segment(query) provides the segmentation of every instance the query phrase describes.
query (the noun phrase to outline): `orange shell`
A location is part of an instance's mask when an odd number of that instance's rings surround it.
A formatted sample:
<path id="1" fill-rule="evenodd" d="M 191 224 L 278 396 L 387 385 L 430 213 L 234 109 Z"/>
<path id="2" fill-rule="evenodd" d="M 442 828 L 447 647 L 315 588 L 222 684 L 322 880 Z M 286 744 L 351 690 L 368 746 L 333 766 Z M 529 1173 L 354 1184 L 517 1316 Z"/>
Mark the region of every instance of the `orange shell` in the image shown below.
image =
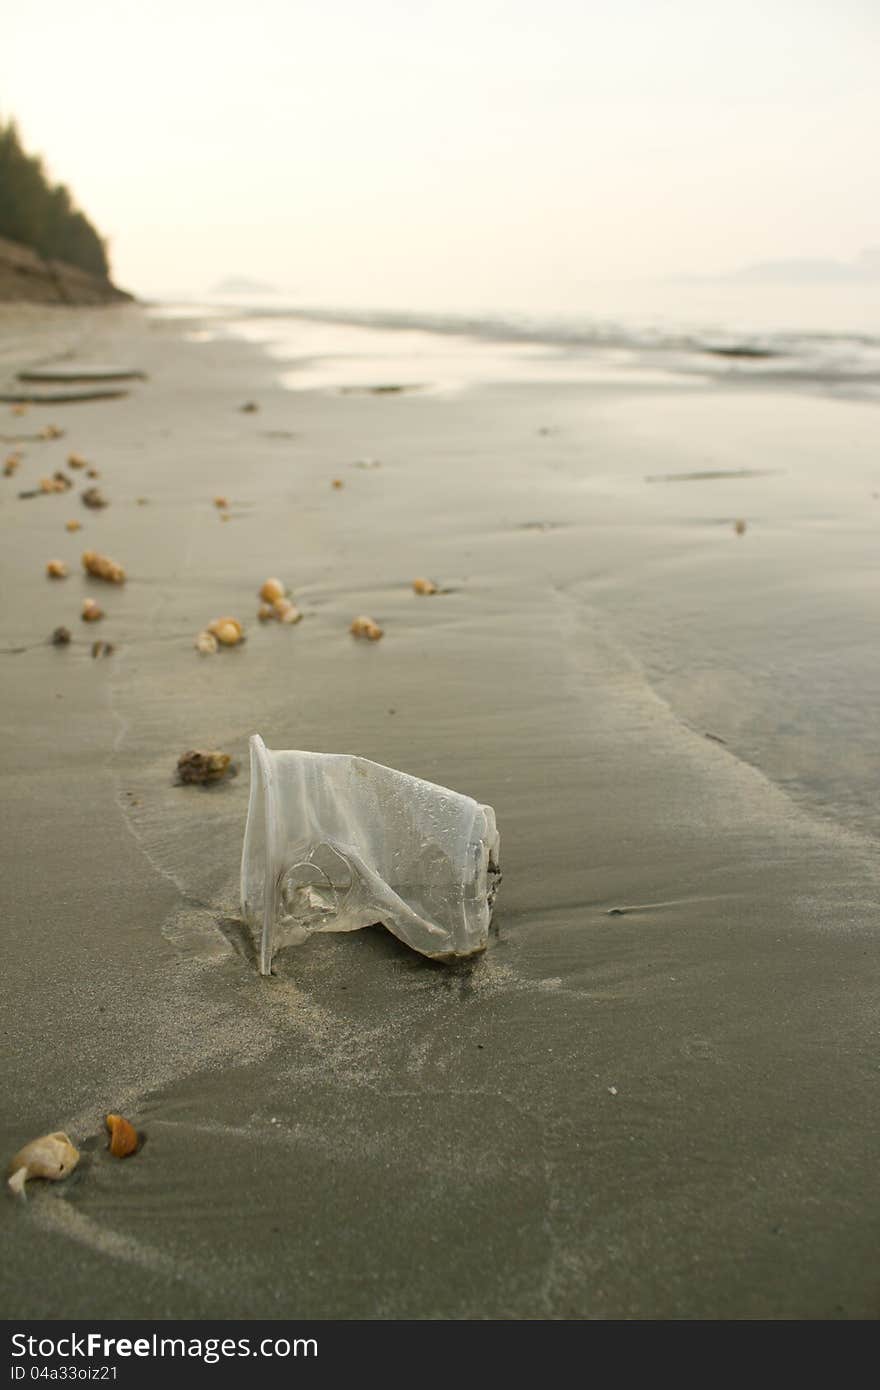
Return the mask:
<path id="1" fill-rule="evenodd" d="M 118 1114 L 109 1114 L 104 1118 L 110 1135 L 109 1151 L 117 1158 L 124 1158 L 136 1152 L 139 1146 L 139 1140 L 137 1132 L 128 1120 Z"/>

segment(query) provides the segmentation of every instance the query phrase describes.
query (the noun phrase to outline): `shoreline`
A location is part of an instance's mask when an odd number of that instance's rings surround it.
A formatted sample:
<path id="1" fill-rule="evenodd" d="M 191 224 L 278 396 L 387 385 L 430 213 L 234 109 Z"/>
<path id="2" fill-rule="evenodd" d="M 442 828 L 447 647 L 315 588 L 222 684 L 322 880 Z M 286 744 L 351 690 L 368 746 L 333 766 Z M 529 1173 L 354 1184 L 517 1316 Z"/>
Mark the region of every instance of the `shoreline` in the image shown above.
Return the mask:
<path id="1" fill-rule="evenodd" d="M 734 753 L 758 710 L 756 687 L 732 686 L 711 626 L 766 665 L 759 627 L 736 619 L 790 584 L 809 612 L 816 527 L 845 600 L 875 542 L 822 496 L 822 472 L 843 438 L 853 460 L 852 515 L 870 477 L 875 426 L 857 405 L 787 398 L 765 413 L 736 394 L 497 384 L 459 396 L 292 393 L 277 386 L 278 363 L 238 339 L 187 344 L 177 325 L 129 308 L 51 330 L 88 354 L 133 362 L 149 375 L 127 398 L 3 417 L 23 432 L 56 416 L 65 438 L 33 446 L 2 496 L 8 594 L 2 645 L 39 644 L 4 661 L 4 916 L 9 934 L 3 1004 L 15 1048 L 1 1127 L 8 1155 L 35 1134 L 67 1125 L 87 1157 L 68 1183 L 32 1187 L 27 1208 L 4 1203 L 4 1302 L 11 1317 L 872 1317 L 878 1309 L 869 1277 L 878 1216 L 873 1178 L 872 1022 L 876 996 L 876 838 L 858 818 L 824 820 Z M 430 965 L 376 928 L 283 951 L 268 982 L 239 956 L 232 931 L 247 793 L 246 740 L 255 731 L 271 746 L 355 752 L 492 803 L 502 832 L 504 877 L 488 952 L 467 968 Z M 91 588 L 74 571 L 90 543 L 124 562 L 130 576 L 97 634 L 118 644 L 112 658 L 92 662 L 83 635 L 64 653 L 41 642 Z M 19 480 L 61 466 L 72 448 L 94 458 L 111 505 L 93 517 L 70 495 L 17 501 Z M 706 469 L 703 431 L 712 427 L 715 471 L 752 466 L 756 431 L 786 455 L 782 474 L 652 490 L 644 476 Z M 178 753 L 201 745 L 229 750 L 242 773 L 216 792 L 171 785 Z M 257 587 L 271 573 L 290 583 L 305 619 L 291 631 L 256 623 Z M 103 1111 L 129 1111 L 149 1141 L 137 1159 L 115 1167 L 102 1150 Z M 246 645 L 201 661 L 191 639 L 213 615 L 230 612 L 246 622 Z M 799 604 L 769 610 L 767 633 L 804 661 Z M 347 623 L 369 611 L 387 630 L 376 645 L 352 643 Z M 47 342 L 36 316 L 28 316 L 2 361 Z M 420 600 L 408 585 L 426 572 L 453 592 Z M 72 568 L 61 586 L 42 579 L 44 561 L 57 552 Z M 860 600 L 848 634 L 854 645 L 871 612 Z M 732 534 L 747 484 L 750 531 Z M 813 647 L 840 626 L 832 604 Z M 229 495 L 231 520 L 220 525 L 215 495 Z"/>

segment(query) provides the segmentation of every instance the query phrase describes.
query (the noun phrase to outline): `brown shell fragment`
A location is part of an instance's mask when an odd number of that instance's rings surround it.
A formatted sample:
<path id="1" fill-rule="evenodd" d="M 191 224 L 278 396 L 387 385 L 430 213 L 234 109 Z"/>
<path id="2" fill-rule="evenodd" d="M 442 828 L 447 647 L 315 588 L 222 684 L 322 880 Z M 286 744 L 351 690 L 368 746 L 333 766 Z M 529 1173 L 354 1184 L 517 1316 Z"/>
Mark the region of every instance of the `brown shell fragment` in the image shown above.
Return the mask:
<path id="1" fill-rule="evenodd" d="M 745 534 L 747 527 L 746 521 L 743 519 L 737 519 L 734 523 L 734 530 L 737 535 L 741 535 Z"/>
<path id="2" fill-rule="evenodd" d="M 241 623 L 233 617 L 226 617 L 215 619 L 207 626 L 208 633 L 212 634 L 221 645 L 232 646 L 239 644 L 244 639 L 244 631 Z"/>
<path id="3" fill-rule="evenodd" d="M 69 532 L 76 532 L 82 528 L 82 524 L 79 520 L 71 519 L 65 523 L 65 529 Z"/>
<path id="4" fill-rule="evenodd" d="M 123 584 L 126 578 L 124 568 L 116 561 L 95 551 L 88 550 L 82 553 L 82 564 L 86 571 L 92 576 L 114 584 Z"/>
<path id="5" fill-rule="evenodd" d="M 68 467 L 75 469 L 82 469 L 88 467 L 88 461 L 81 455 L 77 453 L 71 453 L 67 459 Z"/>
<path id="6" fill-rule="evenodd" d="M 66 578 L 68 574 L 68 568 L 64 562 L 56 559 L 47 562 L 46 571 L 48 577 L 55 579 Z"/>
<path id="7" fill-rule="evenodd" d="M 102 509 L 108 505 L 108 501 L 101 491 L 97 486 L 93 486 L 84 490 L 81 494 L 81 500 L 84 505 L 92 509 Z"/>
<path id="8" fill-rule="evenodd" d="M 93 467 L 89 467 L 86 471 L 86 476 L 92 479 L 95 479 L 101 476 L 99 470 Z"/>
<path id="9" fill-rule="evenodd" d="M 341 490 L 344 486 L 344 480 L 337 477 L 332 479 L 331 486 L 334 490 Z"/>
<path id="10" fill-rule="evenodd" d="M 353 620 L 350 627 L 350 631 L 353 636 L 373 641 L 379 640 L 383 635 L 383 630 L 370 616 L 360 615 Z"/>
<path id="11" fill-rule="evenodd" d="M 139 1137 L 137 1132 L 128 1120 L 118 1114 L 109 1114 L 104 1118 L 110 1137 L 109 1150 L 112 1155 L 118 1158 L 124 1158 L 135 1153 L 139 1146 Z"/>
<path id="12" fill-rule="evenodd" d="M 218 496 L 213 499 L 215 507 L 222 510 L 229 508 L 229 501 L 227 497 L 223 496 Z"/>
<path id="13" fill-rule="evenodd" d="M 259 591 L 259 596 L 265 603 L 272 604 L 278 600 L 284 598 L 287 592 L 282 582 L 276 578 L 269 578 L 264 581 Z"/>
<path id="14" fill-rule="evenodd" d="M 84 622 L 94 622 L 103 619 L 104 615 L 103 611 L 94 599 L 88 598 L 83 601 L 81 618 Z"/>
<path id="15" fill-rule="evenodd" d="M 438 586 L 431 580 L 427 578 L 421 577 L 415 579 L 412 583 L 412 587 L 415 593 L 419 595 L 431 595 L 439 592 Z"/>
<path id="16" fill-rule="evenodd" d="M 14 475 L 21 462 L 21 456 L 17 453 L 10 453 L 4 462 L 3 471 L 4 476 L 10 477 Z"/>
<path id="17" fill-rule="evenodd" d="M 191 750 L 178 757 L 177 770 L 179 782 L 186 784 L 205 784 L 219 781 L 228 773 L 231 763 L 231 755 L 219 751 Z"/>

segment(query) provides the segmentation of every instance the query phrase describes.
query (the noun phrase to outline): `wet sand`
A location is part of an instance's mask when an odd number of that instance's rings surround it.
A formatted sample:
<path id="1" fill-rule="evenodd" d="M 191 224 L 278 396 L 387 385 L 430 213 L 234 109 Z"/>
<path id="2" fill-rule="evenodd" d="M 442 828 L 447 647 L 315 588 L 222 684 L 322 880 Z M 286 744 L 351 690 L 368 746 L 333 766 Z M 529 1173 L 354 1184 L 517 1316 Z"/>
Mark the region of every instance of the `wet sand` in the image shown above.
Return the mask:
<path id="1" fill-rule="evenodd" d="M 2 900 L 6 1066 L 0 1136 L 7 1157 L 35 1134 L 64 1127 L 85 1151 L 74 1177 L 1 1204 L 6 1317 L 848 1318 L 880 1313 L 877 1054 L 880 870 L 864 728 L 876 671 L 877 413 L 870 406 L 782 393 L 519 381 L 456 394 L 289 392 L 256 346 L 233 340 L 186 342 L 180 326 L 122 308 L 102 313 L 2 314 L 3 370 L 75 349 L 83 359 L 130 362 L 150 374 L 126 399 L 0 413 L 4 437 L 58 423 L 63 440 L 28 443 L 16 477 L 0 479 L 3 538 Z M 501 827 L 504 877 L 488 952 L 454 968 L 427 963 L 378 927 L 281 952 L 273 979 L 256 976 L 236 918 L 238 866 L 247 804 L 247 737 L 259 731 L 270 746 L 356 752 L 491 802 Z M 62 465 L 72 449 L 94 461 L 110 507 L 88 512 L 73 493 L 18 501 L 17 492 Z M 222 747 L 240 762 L 239 777 L 210 791 L 173 785 L 176 757 L 190 747 Z M 269 574 L 288 581 L 306 617 L 293 629 L 256 623 L 257 588 Z M 245 621 L 247 643 L 204 660 L 192 648 L 195 632 L 223 612 Z M 104 1151 L 105 1111 L 127 1113 L 148 1136 L 142 1152 L 121 1164 Z M 131 578 L 119 591 L 83 579 L 76 566 L 87 545 L 123 561 Z M 381 643 L 355 643 L 346 629 L 362 611 L 386 628 Z M 100 597 L 108 617 L 92 631 L 77 616 L 84 595 Z M 453 592 L 417 598 L 409 583 L 424 573 Z M 65 582 L 44 579 L 45 562 L 56 555 L 72 568 Z M 63 622 L 75 643 L 58 651 L 44 640 Z M 95 637 L 117 644 L 112 658 L 91 660 Z M 227 524 L 212 503 L 218 493 L 231 499 Z"/>

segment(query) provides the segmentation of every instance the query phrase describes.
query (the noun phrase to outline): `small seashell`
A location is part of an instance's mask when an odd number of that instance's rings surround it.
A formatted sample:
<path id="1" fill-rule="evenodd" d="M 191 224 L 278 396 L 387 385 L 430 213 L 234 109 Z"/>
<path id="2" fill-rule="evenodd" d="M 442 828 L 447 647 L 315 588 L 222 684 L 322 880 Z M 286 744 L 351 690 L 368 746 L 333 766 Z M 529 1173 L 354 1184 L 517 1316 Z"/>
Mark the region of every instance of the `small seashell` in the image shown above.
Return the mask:
<path id="1" fill-rule="evenodd" d="M 271 604 L 285 597 L 286 593 L 286 589 L 280 580 L 276 578 L 269 578 L 264 582 L 259 591 L 259 597 L 267 603 Z"/>
<path id="2" fill-rule="evenodd" d="M 349 628 L 353 636 L 377 642 L 383 635 L 383 630 L 371 617 L 362 615 L 354 619 Z"/>
<path id="3" fill-rule="evenodd" d="M 100 509 L 107 506 L 108 502 L 99 488 L 94 486 L 84 490 L 81 494 L 81 500 L 84 505 L 92 509 Z"/>
<path id="4" fill-rule="evenodd" d="M 219 509 L 225 509 L 229 507 L 229 500 L 224 496 L 218 496 L 213 499 L 215 507 Z"/>
<path id="5" fill-rule="evenodd" d="M 48 562 L 46 568 L 47 576 L 56 579 L 68 577 L 68 568 L 62 561 L 53 559 Z"/>
<path id="6" fill-rule="evenodd" d="M 219 781 L 227 774 L 231 764 L 231 755 L 218 751 L 190 750 L 179 757 L 177 764 L 178 781 L 185 784 L 204 784 Z"/>
<path id="7" fill-rule="evenodd" d="M 83 601 L 81 619 L 86 622 L 94 622 L 101 619 L 105 616 L 103 611 L 94 599 L 88 598 Z"/>
<path id="8" fill-rule="evenodd" d="M 74 519 L 70 519 L 65 523 L 65 527 L 68 532 L 75 532 L 82 528 L 82 523 L 78 520 Z"/>
<path id="9" fill-rule="evenodd" d="M 81 469 L 88 466 L 88 461 L 82 456 L 77 453 L 71 453 L 67 459 L 68 467 L 75 469 Z"/>
<path id="10" fill-rule="evenodd" d="M 244 632 L 242 625 L 238 620 L 232 617 L 223 617 L 213 620 L 208 626 L 207 631 L 215 636 L 218 642 L 223 645 L 233 646 L 238 644 L 243 640 Z"/>
<path id="11" fill-rule="evenodd" d="M 105 1118 L 105 1122 L 110 1135 L 109 1150 L 112 1155 L 118 1158 L 124 1158 L 135 1153 L 139 1146 L 139 1137 L 137 1132 L 128 1120 L 118 1114 L 108 1114 Z"/>
<path id="12" fill-rule="evenodd" d="M 215 654 L 218 649 L 218 644 L 217 639 L 211 632 L 204 630 L 197 635 L 194 645 L 201 655 L 208 655 Z"/>
<path id="13" fill-rule="evenodd" d="M 412 584 L 413 589 L 417 595 L 429 595 L 438 593 L 438 587 L 432 580 L 421 577 L 415 579 Z"/>
<path id="14" fill-rule="evenodd" d="M 734 523 L 734 530 L 737 535 L 742 535 L 746 532 L 747 526 L 745 519 L 737 519 Z"/>
<path id="15" fill-rule="evenodd" d="M 71 640 L 71 634 L 69 628 L 62 626 L 58 626 L 53 632 L 50 640 L 53 645 L 60 646 L 68 645 Z"/>
<path id="16" fill-rule="evenodd" d="M 63 437 L 64 431 L 56 426 L 51 424 L 42 428 L 39 432 L 39 437 L 44 440 L 50 440 Z"/>
<path id="17" fill-rule="evenodd" d="M 262 624 L 275 618 L 276 614 L 274 608 L 268 604 L 262 604 L 259 608 L 257 614 L 258 619 Z"/>
<path id="18" fill-rule="evenodd" d="M 126 576 L 123 567 L 116 561 L 95 551 L 88 550 L 82 554 L 82 564 L 86 571 L 92 576 L 114 584 L 121 584 L 125 582 Z"/>
<path id="19" fill-rule="evenodd" d="M 342 489 L 344 486 L 344 482 L 341 478 L 336 478 L 332 479 L 331 485 L 333 489 L 338 490 Z"/>
<path id="20" fill-rule="evenodd" d="M 12 1160 L 7 1171 L 8 1186 L 15 1195 L 24 1196 L 24 1186 L 29 1179 L 40 1178 L 56 1181 L 66 1178 L 77 1165 L 80 1155 L 65 1132 L 55 1132 L 36 1139 L 25 1145 Z"/>
<path id="21" fill-rule="evenodd" d="M 275 602 L 273 606 L 274 614 L 279 621 L 287 625 L 294 625 L 300 621 L 302 617 L 302 613 L 293 603 L 286 599 L 282 599 Z"/>
<path id="22" fill-rule="evenodd" d="M 103 658 L 112 655 L 115 649 L 113 644 L 103 641 L 96 641 L 92 644 L 91 651 L 91 655 L 93 659 Z"/>

